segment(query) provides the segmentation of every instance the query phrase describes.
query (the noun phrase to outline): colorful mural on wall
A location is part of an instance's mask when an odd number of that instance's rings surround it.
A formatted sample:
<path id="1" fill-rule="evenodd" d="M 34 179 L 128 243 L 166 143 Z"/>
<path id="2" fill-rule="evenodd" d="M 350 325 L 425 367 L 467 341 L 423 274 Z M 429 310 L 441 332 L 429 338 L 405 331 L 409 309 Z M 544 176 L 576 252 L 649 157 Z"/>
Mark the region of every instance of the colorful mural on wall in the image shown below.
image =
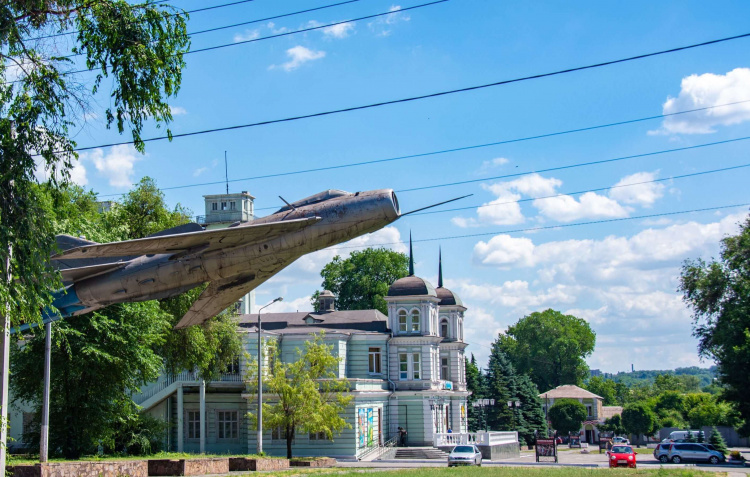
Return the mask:
<path id="1" fill-rule="evenodd" d="M 357 414 L 358 443 L 359 447 L 371 446 L 374 445 L 374 436 L 375 432 L 374 419 L 374 408 L 359 408 Z"/>

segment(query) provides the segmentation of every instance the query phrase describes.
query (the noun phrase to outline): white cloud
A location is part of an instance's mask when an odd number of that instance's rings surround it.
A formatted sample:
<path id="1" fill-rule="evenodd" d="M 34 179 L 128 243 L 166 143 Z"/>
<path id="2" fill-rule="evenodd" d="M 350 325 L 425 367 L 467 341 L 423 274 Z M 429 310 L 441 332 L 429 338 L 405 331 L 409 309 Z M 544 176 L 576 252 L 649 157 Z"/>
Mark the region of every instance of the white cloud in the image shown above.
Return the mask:
<path id="1" fill-rule="evenodd" d="M 291 71 L 308 62 L 323 58 L 327 54 L 323 51 L 317 51 L 311 50 L 303 46 L 298 45 L 287 50 L 286 54 L 291 59 L 287 62 L 280 65 L 271 65 L 268 69 L 273 69 L 279 67 L 287 71 Z"/>
<path id="2" fill-rule="evenodd" d="M 248 29 L 241 33 L 238 33 L 233 36 L 233 42 L 237 43 L 242 42 L 251 41 L 260 38 L 260 31 L 256 29 L 252 30 Z"/>
<path id="3" fill-rule="evenodd" d="M 585 218 L 615 218 L 628 216 L 628 211 L 616 201 L 608 197 L 591 192 L 586 192 L 577 200 L 571 196 L 566 195 L 533 201 L 533 204 L 543 216 L 561 222 L 569 222 Z"/>
<path id="4" fill-rule="evenodd" d="M 327 37 L 340 39 L 348 37 L 350 33 L 354 31 L 355 26 L 355 22 L 346 22 L 330 26 L 322 29 L 323 34 Z"/>
<path id="5" fill-rule="evenodd" d="M 656 200 L 662 197 L 665 187 L 662 183 L 642 183 L 655 180 L 657 175 L 657 172 L 640 172 L 625 177 L 616 183 L 609 192 L 609 197 L 620 202 L 648 207 L 652 206 Z"/>
<path id="6" fill-rule="evenodd" d="M 479 172 L 485 172 L 489 170 L 509 163 L 509 159 L 503 157 L 500 157 L 489 160 L 483 161 L 480 167 Z"/>
<path id="7" fill-rule="evenodd" d="M 134 163 L 141 159 L 134 147 L 130 145 L 121 145 L 110 148 L 106 154 L 103 149 L 98 148 L 82 156 L 93 163 L 97 171 L 103 176 L 107 178 L 110 186 L 125 188 L 132 186 L 132 177 L 134 173 Z"/>
<path id="8" fill-rule="evenodd" d="M 750 99 L 750 68 L 737 68 L 723 75 L 708 73 L 700 75 L 693 74 L 681 80 L 681 90 L 677 98 L 669 97 L 663 105 L 664 114 L 731 103 Z M 750 102 L 720 107 L 697 112 L 667 117 L 663 120 L 661 129 L 650 131 L 650 134 L 706 134 L 715 132 L 718 125 L 728 126 L 750 120 Z"/>
<path id="9" fill-rule="evenodd" d="M 389 36 L 392 32 L 391 27 L 397 23 L 410 21 L 410 16 L 400 11 L 402 6 L 394 5 L 390 7 L 389 11 L 392 12 L 387 15 L 379 17 L 371 22 L 367 26 L 379 36 Z"/>
<path id="10" fill-rule="evenodd" d="M 193 177 L 198 177 L 204 173 L 208 170 L 208 167 L 203 167 L 196 169 L 193 173 Z"/>
<path id="11" fill-rule="evenodd" d="M 172 115 L 175 116 L 185 115 L 187 114 L 187 110 L 185 108 L 178 106 L 171 106 L 170 109 Z"/>
<path id="12" fill-rule="evenodd" d="M 285 33 L 289 31 L 289 29 L 285 27 L 276 28 L 275 23 L 271 22 L 268 22 L 266 26 L 274 34 L 278 34 Z"/>
<path id="13" fill-rule="evenodd" d="M 87 170 L 80 160 L 73 160 L 72 166 L 69 171 L 70 177 L 70 181 L 80 186 L 84 186 L 88 184 Z M 37 158 L 35 161 L 35 170 L 34 174 L 38 182 L 43 182 L 49 180 L 51 171 L 45 165 L 43 159 Z M 62 164 L 58 161 L 55 167 L 59 168 Z"/>

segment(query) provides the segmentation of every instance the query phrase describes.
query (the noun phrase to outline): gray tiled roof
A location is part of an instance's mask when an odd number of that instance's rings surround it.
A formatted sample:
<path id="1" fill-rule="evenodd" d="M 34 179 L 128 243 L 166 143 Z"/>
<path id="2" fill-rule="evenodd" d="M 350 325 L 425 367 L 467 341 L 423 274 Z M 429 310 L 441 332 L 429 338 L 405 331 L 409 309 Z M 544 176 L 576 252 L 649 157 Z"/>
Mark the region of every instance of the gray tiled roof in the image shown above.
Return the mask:
<path id="1" fill-rule="evenodd" d="M 436 290 L 437 297 L 441 299 L 438 305 L 445 306 L 451 306 L 453 305 L 464 306 L 461 299 L 455 294 L 450 290 L 444 287 L 438 287 Z"/>
<path id="2" fill-rule="evenodd" d="M 539 394 L 539 397 L 543 399 L 545 398 L 556 399 L 566 398 L 577 399 L 589 398 L 598 399 L 603 399 L 602 397 L 574 385 L 562 385 L 543 393 Z"/>
<path id="3" fill-rule="evenodd" d="M 391 297 L 398 296 L 437 296 L 435 289 L 428 281 L 419 277 L 412 275 L 397 280 L 389 288 L 387 296 Z"/>
<path id="4" fill-rule="evenodd" d="M 327 330 L 341 332 L 388 332 L 388 318 L 378 310 L 338 310 L 330 312 L 300 312 L 278 313 L 262 313 L 263 330 L 285 333 L 316 332 Z M 239 317 L 239 326 L 243 328 L 256 328 L 258 314 L 246 314 Z"/>

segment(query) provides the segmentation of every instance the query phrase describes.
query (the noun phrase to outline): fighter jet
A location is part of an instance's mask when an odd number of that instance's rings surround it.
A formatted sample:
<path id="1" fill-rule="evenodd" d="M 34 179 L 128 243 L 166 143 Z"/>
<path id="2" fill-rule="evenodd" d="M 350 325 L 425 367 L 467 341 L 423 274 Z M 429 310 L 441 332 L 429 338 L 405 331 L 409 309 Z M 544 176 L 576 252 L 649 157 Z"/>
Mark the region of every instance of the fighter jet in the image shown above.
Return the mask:
<path id="1" fill-rule="evenodd" d="M 208 282 L 207 287 L 175 328 L 183 328 L 202 323 L 221 312 L 303 255 L 376 231 L 398 219 L 401 215 L 397 198 L 392 189 L 352 193 L 336 190 L 328 190 L 286 205 L 271 215 L 244 223 L 235 223 L 224 229 L 204 230 L 198 223 L 190 223 L 159 232 L 146 238 L 101 244 L 66 235 L 57 236 L 57 246 L 61 252 L 51 257 L 52 264 L 60 271 L 65 288 L 54 293 L 53 309 L 44 309 L 43 322 L 87 313 L 115 303 L 132 302 L 172 297 Z"/>

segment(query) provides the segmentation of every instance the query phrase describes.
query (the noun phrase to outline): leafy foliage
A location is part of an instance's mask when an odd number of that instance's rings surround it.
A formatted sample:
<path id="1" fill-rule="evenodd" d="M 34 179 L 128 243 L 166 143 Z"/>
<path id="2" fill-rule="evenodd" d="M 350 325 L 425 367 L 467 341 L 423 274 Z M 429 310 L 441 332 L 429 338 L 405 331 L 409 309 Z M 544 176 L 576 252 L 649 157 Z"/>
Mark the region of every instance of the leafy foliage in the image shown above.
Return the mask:
<path id="1" fill-rule="evenodd" d="M 747 392 L 750 387 L 750 331 L 750 275 L 750 216 L 741 225 L 739 235 L 723 238 L 722 243 L 721 259 L 717 261 L 706 262 L 702 260 L 686 261 L 682 269 L 680 286 L 684 301 L 693 309 L 694 323 L 693 333 L 699 340 L 699 351 L 702 356 L 712 358 L 717 362 L 720 381 L 725 387 L 722 397 L 735 405 L 745 423 L 741 431 L 745 435 L 750 435 L 750 397 Z"/>
<path id="2" fill-rule="evenodd" d="M 344 393 L 349 390 L 348 380 L 339 378 L 337 372 L 341 358 L 332 355 L 332 346 L 325 345 L 325 333 L 312 335 L 310 340 L 306 342 L 303 350 L 297 349 L 296 359 L 291 362 L 282 362 L 279 351 L 272 342 L 266 351 L 270 359 L 270 369 L 263 373 L 263 385 L 264 391 L 276 396 L 277 401 L 263 403 L 263 426 L 267 429 L 281 428 L 286 436 L 287 458 L 292 458 L 292 443 L 297 432 L 310 433 L 324 432 L 328 439 L 332 439 L 334 434 L 351 427 L 341 415 L 354 398 Z M 250 383 L 249 392 L 257 394 L 258 365 L 251 360 L 246 379 Z M 257 409 L 255 414 L 249 412 L 249 417 L 257 424 Z"/>
<path id="3" fill-rule="evenodd" d="M 124 0 L 103 0 L 95 2 L 80 0 L 8 0 L 0 4 L 0 259 L 3 275 L 0 285 L 0 302 L 7 311 L 12 324 L 38 319 L 40 308 L 50 302 L 49 291 L 60 287 L 58 276 L 48 268 L 47 259 L 54 250 L 54 228 L 41 204 L 34 175 L 36 167 L 47 170 L 51 185 L 65 184 L 77 156 L 69 132 L 83 124 L 87 106 L 101 86 L 107 88 L 110 103 L 105 120 L 108 128 L 114 123 L 120 133 L 129 130 L 139 151 L 145 150 L 140 134 L 147 121 L 152 118 L 157 126 L 169 123 L 173 119 L 166 99 L 176 94 L 180 86 L 183 55 L 189 44 L 184 16 L 165 3 L 150 3 L 134 6 Z M 67 47 L 72 54 L 80 54 L 87 67 L 97 71 L 92 90 L 87 91 L 70 72 L 81 65 L 65 55 Z M 53 37 L 31 39 L 50 32 L 62 32 L 70 29 L 78 31 L 72 40 L 58 41 Z"/>
<path id="4" fill-rule="evenodd" d="M 563 384 L 581 384 L 590 373 L 584 359 L 594 351 L 596 336 L 585 320 L 550 309 L 541 312 L 535 312 L 519 320 L 516 324 L 509 327 L 506 334 L 498 337 L 499 345 L 507 354 L 516 370 L 522 374 L 528 374 L 539 389 L 543 392 Z"/>
<path id="5" fill-rule="evenodd" d="M 387 306 L 384 298 L 387 294 L 389 286 L 398 279 L 406 276 L 408 272 L 408 259 L 405 254 L 382 248 L 369 248 L 364 250 L 352 252 L 349 258 L 344 259 L 338 255 L 322 269 L 321 274 L 323 278 L 322 286 L 324 290 L 330 290 L 336 297 L 338 310 L 352 310 L 379 309 L 383 314 L 387 314 Z M 316 310 L 318 306 L 317 298 L 320 292 L 316 291 L 312 298 L 312 303 Z"/>
<path id="6" fill-rule="evenodd" d="M 582 424 L 587 416 L 587 412 L 585 406 L 577 400 L 569 399 L 559 399 L 548 409 L 548 417 L 552 426 L 558 433 L 565 434 L 578 433 Z"/>
<path id="7" fill-rule="evenodd" d="M 627 432 L 636 435 L 643 435 L 652 434 L 658 423 L 657 419 L 653 412 L 647 404 L 643 403 L 631 403 L 624 407 L 622 414 L 622 422 L 623 426 Z"/>
<path id="8" fill-rule="evenodd" d="M 626 432 L 624 427 L 622 423 L 622 419 L 621 414 L 616 414 L 611 417 L 606 419 L 605 419 L 604 423 L 598 426 L 599 431 L 611 432 L 615 435 L 621 435 Z"/>
<path id="9" fill-rule="evenodd" d="M 158 450 L 164 430 L 139 413 L 130 396 L 144 383 L 155 379 L 162 372 L 197 368 L 203 379 L 211 379 L 240 355 L 241 347 L 234 321 L 226 314 L 210 320 L 206 324 L 177 331 L 171 330 L 199 293 L 200 288 L 168 300 L 114 305 L 93 313 L 59 321 L 53 324 L 53 334 L 50 430 L 50 449 L 59 449 L 67 457 L 72 458 L 94 451 L 100 441 L 108 452 L 153 452 Z M 140 215 L 142 224 L 149 224 L 146 233 L 184 223 L 187 215 L 181 208 L 170 213 L 152 179 L 146 178 L 120 203 L 113 203 L 110 212 L 98 213 L 94 195 L 76 186 L 52 187 L 46 184 L 34 187 L 54 232 L 84 235 L 96 241 L 118 240 L 132 236 L 130 209 L 139 210 L 138 203 L 157 204 L 149 213 Z M 26 336 L 22 347 L 14 351 L 11 384 L 16 398 L 40 406 L 44 339 L 44 332 Z M 27 442 L 38 443 L 38 428 Z M 101 386 L 102 375 L 107 377 L 107 386 Z"/>

